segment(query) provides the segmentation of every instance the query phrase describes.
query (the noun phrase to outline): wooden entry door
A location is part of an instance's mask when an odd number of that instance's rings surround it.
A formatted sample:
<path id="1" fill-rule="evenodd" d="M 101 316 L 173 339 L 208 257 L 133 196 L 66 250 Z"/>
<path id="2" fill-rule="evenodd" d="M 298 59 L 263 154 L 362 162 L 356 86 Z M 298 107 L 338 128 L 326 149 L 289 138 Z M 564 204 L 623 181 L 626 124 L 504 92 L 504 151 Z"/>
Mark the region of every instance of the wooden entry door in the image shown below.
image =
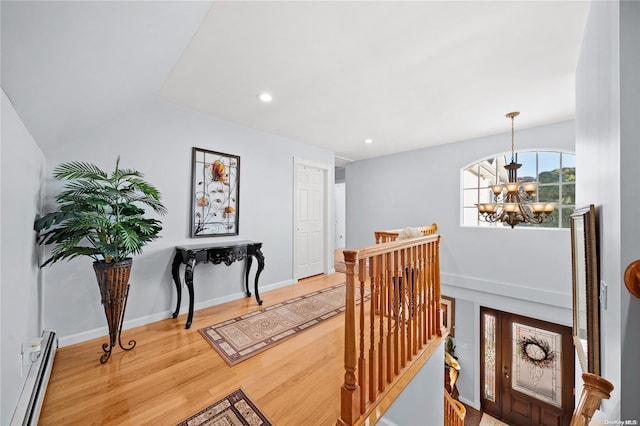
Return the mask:
<path id="1" fill-rule="evenodd" d="M 554 426 L 568 426 L 574 409 L 575 358 L 573 348 L 571 328 L 552 323 L 481 307 L 481 405 L 483 410 L 511 424 L 521 426 L 535 425 Z"/>

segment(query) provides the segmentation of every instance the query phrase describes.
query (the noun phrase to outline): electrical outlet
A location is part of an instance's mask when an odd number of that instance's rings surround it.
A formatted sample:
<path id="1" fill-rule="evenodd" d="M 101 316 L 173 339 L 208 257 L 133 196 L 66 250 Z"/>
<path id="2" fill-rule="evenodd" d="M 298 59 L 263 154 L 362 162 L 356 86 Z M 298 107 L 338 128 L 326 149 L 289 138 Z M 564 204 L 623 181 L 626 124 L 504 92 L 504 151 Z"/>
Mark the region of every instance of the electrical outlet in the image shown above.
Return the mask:
<path id="1" fill-rule="evenodd" d="M 19 358 L 20 368 L 20 378 L 22 378 L 25 370 L 25 364 L 29 365 L 37 360 L 40 354 L 41 348 L 41 338 L 36 338 L 27 343 L 21 343 L 20 350 Z"/>
<path id="2" fill-rule="evenodd" d="M 600 295 L 599 295 L 601 307 L 605 310 L 607 310 L 607 308 L 608 286 L 604 280 L 600 280 Z"/>

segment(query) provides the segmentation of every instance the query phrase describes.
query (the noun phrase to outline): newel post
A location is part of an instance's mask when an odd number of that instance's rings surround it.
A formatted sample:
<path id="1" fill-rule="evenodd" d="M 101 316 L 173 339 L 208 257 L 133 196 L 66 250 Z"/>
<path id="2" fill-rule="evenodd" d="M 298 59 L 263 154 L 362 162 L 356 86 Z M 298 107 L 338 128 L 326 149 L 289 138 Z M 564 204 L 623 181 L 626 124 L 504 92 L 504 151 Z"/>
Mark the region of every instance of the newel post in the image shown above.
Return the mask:
<path id="1" fill-rule="evenodd" d="M 345 369 L 344 382 L 341 388 L 341 416 L 337 423 L 339 425 L 353 425 L 360 415 L 359 388 L 356 378 L 356 332 L 355 303 L 355 278 L 354 271 L 359 251 L 345 250 L 344 255 L 346 267 L 345 322 L 345 336 L 344 363 Z"/>

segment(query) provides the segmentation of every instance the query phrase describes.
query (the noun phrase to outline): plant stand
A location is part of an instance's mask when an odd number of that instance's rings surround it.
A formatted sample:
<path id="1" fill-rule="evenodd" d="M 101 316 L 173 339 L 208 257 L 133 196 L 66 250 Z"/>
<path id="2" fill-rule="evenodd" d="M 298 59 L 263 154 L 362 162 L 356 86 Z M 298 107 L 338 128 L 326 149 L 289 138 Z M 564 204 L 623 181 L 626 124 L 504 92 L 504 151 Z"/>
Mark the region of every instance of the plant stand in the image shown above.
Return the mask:
<path id="1" fill-rule="evenodd" d="M 120 262 L 112 263 L 94 262 L 93 265 L 101 295 L 109 330 L 110 342 L 102 345 L 104 353 L 100 358 L 100 363 L 103 364 L 107 362 L 110 357 L 113 348 L 118 344 L 123 350 L 127 351 L 133 349 L 136 345 L 136 341 L 131 339 L 128 343 L 128 348 L 123 346 L 121 340 L 121 333 L 126 306 L 129 288 L 129 279 L 132 263 L 132 259 L 128 258 Z"/>

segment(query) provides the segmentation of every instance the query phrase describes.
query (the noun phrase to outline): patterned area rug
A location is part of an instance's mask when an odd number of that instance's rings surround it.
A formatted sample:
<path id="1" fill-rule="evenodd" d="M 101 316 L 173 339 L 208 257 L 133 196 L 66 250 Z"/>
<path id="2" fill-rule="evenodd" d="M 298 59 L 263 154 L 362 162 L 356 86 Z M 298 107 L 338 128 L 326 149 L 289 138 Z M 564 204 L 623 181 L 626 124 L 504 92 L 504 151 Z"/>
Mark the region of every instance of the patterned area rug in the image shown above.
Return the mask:
<path id="1" fill-rule="evenodd" d="M 241 388 L 232 393 L 208 407 L 178 424 L 177 426 L 257 426 L 261 425 L 268 426 L 272 425 L 263 413 L 260 412 L 252 401 L 247 396 Z"/>
<path id="2" fill-rule="evenodd" d="M 223 358 L 231 365 L 241 362 L 292 337 L 298 333 L 316 325 L 339 314 L 344 311 L 345 289 L 345 282 L 331 287 L 285 301 L 279 304 L 216 324 L 199 330 L 202 335 Z"/>

